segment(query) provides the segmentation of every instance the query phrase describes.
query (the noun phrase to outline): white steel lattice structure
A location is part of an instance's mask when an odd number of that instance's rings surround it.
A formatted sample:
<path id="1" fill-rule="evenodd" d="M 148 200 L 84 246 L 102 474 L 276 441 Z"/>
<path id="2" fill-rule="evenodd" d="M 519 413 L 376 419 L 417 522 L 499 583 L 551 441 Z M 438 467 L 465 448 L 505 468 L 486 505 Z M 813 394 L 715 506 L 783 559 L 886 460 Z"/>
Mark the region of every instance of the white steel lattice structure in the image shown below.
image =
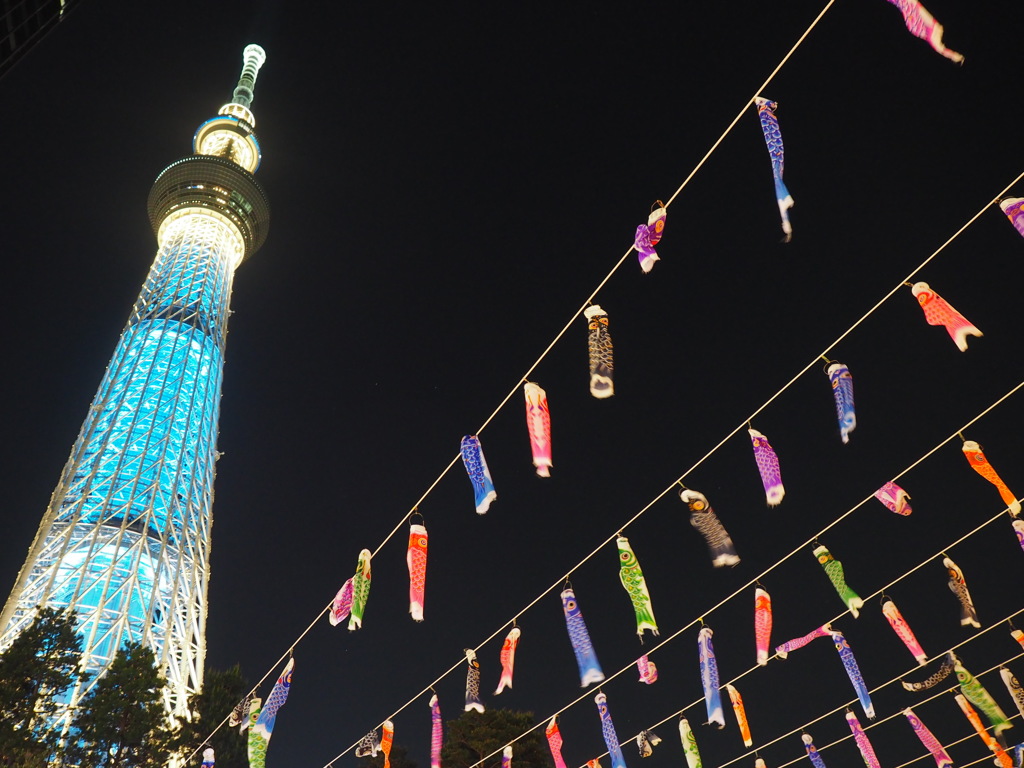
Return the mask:
<path id="1" fill-rule="evenodd" d="M 0 649 L 5 648 L 32 619 L 40 605 L 77 610 L 84 649 L 83 665 L 90 677 L 72 691 L 60 727 L 67 728 L 72 708 L 91 687 L 126 640 L 145 642 L 153 649 L 166 680 L 165 708 L 173 718 L 186 713 L 188 697 L 202 687 L 217 426 L 230 295 L 235 268 L 264 243 L 269 217 L 268 203 L 252 175 L 261 160 L 250 106 L 256 77 L 266 55 L 258 45 L 245 48 L 243 72 L 231 101 L 195 132 L 193 155 L 173 163 L 157 179 L 149 196 L 149 214 L 159 243 L 157 255 L 87 415 L 0 620 Z"/>

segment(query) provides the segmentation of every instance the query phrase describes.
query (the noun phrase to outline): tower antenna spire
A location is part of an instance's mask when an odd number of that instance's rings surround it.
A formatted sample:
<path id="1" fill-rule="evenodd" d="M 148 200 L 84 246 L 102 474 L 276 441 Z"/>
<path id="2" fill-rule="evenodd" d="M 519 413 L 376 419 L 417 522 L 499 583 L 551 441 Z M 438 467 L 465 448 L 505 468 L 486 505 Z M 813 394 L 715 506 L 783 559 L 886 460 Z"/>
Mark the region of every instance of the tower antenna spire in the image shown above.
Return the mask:
<path id="1" fill-rule="evenodd" d="M 233 92 L 232 103 L 238 104 L 248 108 L 251 104 L 254 96 L 254 89 L 259 70 L 266 59 L 266 54 L 263 48 L 256 44 L 248 44 L 243 52 L 243 68 L 236 87 Z"/>

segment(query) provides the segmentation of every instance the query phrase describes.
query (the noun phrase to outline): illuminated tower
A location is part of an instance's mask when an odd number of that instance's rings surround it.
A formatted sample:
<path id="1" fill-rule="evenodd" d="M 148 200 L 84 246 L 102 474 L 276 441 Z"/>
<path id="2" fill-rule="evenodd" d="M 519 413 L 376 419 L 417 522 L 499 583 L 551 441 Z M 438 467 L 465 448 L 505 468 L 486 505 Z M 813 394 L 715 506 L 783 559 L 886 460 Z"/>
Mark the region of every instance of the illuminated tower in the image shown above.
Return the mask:
<path id="1" fill-rule="evenodd" d="M 156 257 L 105 373 L 0 619 L 0 649 L 5 648 L 32 618 L 37 606 L 69 607 L 77 611 L 84 649 L 84 667 L 91 677 L 71 692 L 69 704 L 74 705 L 90 688 L 126 640 L 140 641 L 152 647 L 166 680 L 165 707 L 170 715 L 183 714 L 189 696 L 202 687 L 217 426 L 230 295 L 235 268 L 264 243 L 269 219 L 268 202 L 252 175 L 261 160 L 250 106 L 256 77 L 266 53 L 252 44 L 244 50 L 244 67 L 231 101 L 197 129 L 193 141 L 194 154 L 170 165 L 157 177 L 148 199 L 149 216 L 159 244 Z"/>

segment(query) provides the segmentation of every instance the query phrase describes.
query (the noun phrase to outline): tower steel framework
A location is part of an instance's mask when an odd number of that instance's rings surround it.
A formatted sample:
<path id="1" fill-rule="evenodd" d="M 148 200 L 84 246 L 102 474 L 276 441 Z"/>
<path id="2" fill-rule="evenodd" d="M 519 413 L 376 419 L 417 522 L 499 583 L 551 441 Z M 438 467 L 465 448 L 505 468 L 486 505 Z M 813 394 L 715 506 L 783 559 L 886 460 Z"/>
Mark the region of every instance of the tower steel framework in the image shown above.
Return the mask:
<path id="1" fill-rule="evenodd" d="M 266 54 L 258 45 L 245 47 L 243 71 L 231 101 L 195 132 L 192 155 L 170 165 L 157 177 L 148 199 L 149 216 L 159 244 L 155 259 L 76 440 L 12 592 L 0 616 L 0 649 L 5 648 L 33 619 L 39 606 L 74 609 L 83 641 L 85 680 L 71 691 L 61 726 L 66 728 L 75 705 L 87 693 L 126 641 L 142 642 L 152 648 L 167 682 L 163 699 L 169 716 L 184 715 L 189 696 L 202 688 L 217 427 L 230 295 L 235 268 L 264 243 L 269 219 L 268 202 L 252 175 L 260 163 L 260 149 L 252 130 L 256 121 L 250 109 L 255 81 Z"/>

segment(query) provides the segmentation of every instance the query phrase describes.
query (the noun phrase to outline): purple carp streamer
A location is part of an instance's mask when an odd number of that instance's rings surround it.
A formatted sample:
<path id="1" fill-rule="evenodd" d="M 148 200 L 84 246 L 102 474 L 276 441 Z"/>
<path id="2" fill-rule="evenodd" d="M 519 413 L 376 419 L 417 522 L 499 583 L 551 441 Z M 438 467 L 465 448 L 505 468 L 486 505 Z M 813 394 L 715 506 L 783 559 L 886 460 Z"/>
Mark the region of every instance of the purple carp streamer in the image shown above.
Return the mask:
<path id="1" fill-rule="evenodd" d="M 653 731 L 644 729 L 636 736 L 636 741 L 641 757 L 645 758 L 653 755 L 653 747 L 661 743 L 661 739 Z"/>
<path id="2" fill-rule="evenodd" d="M 870 719 L 875 719 L 875 713 L 868 689 L 862 676 L 854 655 L 847 640 L 841 632 L 834 632 L 833 641 L 866 716 Z"/>
<path id="3" fill-rule="evenodd" d="M 776 654 L 782 659 L 787 658 L 788 654 L 793 651 L 803 647 L 815 639 L 823 637 L 830 637 L 836 633 L 831 628 L 829 623 L 825 624 L 802 637 L 788 641 L 776 647 Z"/>
<path id="4" fill-rule="evenodd" d="M 962 352 L 968 349 L 967 336 L 982 337 L 983 333 L 954 308 L 925 282 L 917 282 L 911 287 L 912 293 L 917 299 L 924 313 L 926 321 L 929 325 L 938 326 L 944 326 L 956 345 Z"/>
<path id="5" fill-rule="evenodd" d="M 578 665 L 582 688 L 591 684 L 603 681 L 605 676 L 601 668 L 592 645 L 587 628 L 573 590 L 568 588 L 562 591 L 561 596 L 568 634 Z"/>
<path id="6" fill-rule="evenodd" d="M 502 768 L 511 768 L 512 762 L 513 750 L 511 745 L 507 745 L 503 750 L 502 756 L 502 760 L 501 764 Z"/>
<path id="7" fill-rule="evenodd" d="M 1005 198 L 999 202 L 1001 209 L 1007 216 L 1012 224 L 1019 233 L 1024 237 L 1024 198 Z"/>
<path id="8" fill-rule="evenodd" d="M 923 666 L 927 663 L 927 656 L 910 627 L 892 600 L 885 600 L 882 605 L 883 614 L 896 634 L 900 638 L 919 664 Z"/>
<path id="9" fill-rule="evenodd" d="M 557 716 L 553 716 L 549 722 L 545 729 L 545 733 L 547 741 L 553 760 L 555 768 L 567 768 L 561 753 L 561 749 L 563 742 L 557 723 Z"/>
<path id="10" fill-rule="evenodd" d="M 835 362 L 829 365 L 826 371 L 832 387 L 842 442 L 845 444 L 849 442 L 849 435 L 856 427 L 856 420 L 854 400 L 852 375 L 847 367 L 841 363 Z"/>
<path id="11" fill-rule="evenodd" d="M 430 762 L 431 768 L 441 768 L 441 753 L 443 745 L 443 721 L 438 699 L 435 693 L 430 699 L 429 704 L 431 711 L 431 731 Z"/>
<path id="12" fill-rule="evenodd" d="M 213 748 L 206 748 L 203 752 L 203 761 L 200 768 L 215 768 L 215 753 Z"/>
<path id="13" fill-rule="evenodd" d="M 480 697 L 480 666 L 473 649 L 465 649 L 465 655 L 467 663 L 467 671 L 465 701 L 465 711 L 475 710 L 481 713 L 485 711 L 485 707 Z"/>
<path id="14" fill-rule="evenodd" d="M 864 730 L 856 716 L 852 711 L 847 710 L 845 717 L 858 748 L 867 768 L 880 768 L 880 764 L 873 747 Z"/>
<path id="15" fill-rule="evenodd" d="M 918 0 L 887 0 L 898 8 L 902 14 L 907 28 L 914 36 L 926 41 L 938 53 L 956 63 L 961 63 L 965 60 L 962 55 L 945 47 L 942 41 L 943 33 L 943 28 L 921 4 Z"/>
<path id="16" fill-rule="evenodd" d="M 355 753 L 356 757 L 376 757 L 381 745 L 381 740 L 376 728 L 369 732 L 360 740 L 355 749 Z"/>
<path id="17" fill-rule="evenodd" d="M 1022 509 L 1020 504 L 1015 495 L 1008 487 L 988 461 L 983 452 L 981 447 L 976 441 L 968 440 L 963 443 L 962 449 L 973 469 L 997 488 L 1002 500 L 1010 510 L 1011 515 L 1016 516 L 1020 514 Z"/>
<path id="18" fill-rule="evenodd" d="M 626 768 L 625 760 L 620 747 L 619 739 L 615 730 L 607 702 L 607 697 L 600 691 L 595 697 L 595 701 L 600 717 L 603 737 L 611 760 L 612 768 Z"/>
<path id="19" fill-rule="evenodd" d="M 611 397 L 614 393 L 613 372 L 614 368 L 613 357 L 613 347 L 608 328 L 609 319 L 606 312 L 598 305 L 594 304 L 585 309 L 584 314 L 588 322 L 588 343 L 590 378 L 590 392 L 593 397 L 600 399 Z"/>
<path id="20" fill-rule="evenodd" d="M 755 104 L 771 161 L 776 196 L 781 218 L 781 225 L 785 235 L 784 242 L 790 242 L 792 235 L 792 228 L 789 218 L 789 209 L 793 207 L 794 201 L 783 181 L 784 159 L 784 148 L 778 121 L 775 111 L 778 106 L 776 102 L 760 97 L 755 97 Z"/>
<path id="21" fill-rule="evenodd" d="M 353 599 L 353 579 L 349 578 L 337 593 L 332 603 L 328 618 L 331 625 L 336 626 L 349 617 L 351 610 Z"/>
<path id="22" fill-rule="evenodd" d="M 679 493 L 680 500 L 687 505 L 690 512 L 690 524 L 698 530 L 705 539 L 708 545 L 713 565 L 717 567 L 737 565 L 740 561 L 731 538 L 715 514 L 703 493 L 684 488 Z"/>
<path id="23" fill-rule="evenodd" d="M 974 728 L 977 734 L 996 757 L 995 763 L 1002 768 L 1013 768 L 1009 757 L 996 739 L 991 736 L 985 728 L 978 714 L 963 695 L 958 694 L 954 697 L 958 705 Z"/>
<path id="24" fill-rule="evenodd" d="M 943 564 L 946 568 L 949 577 L 948 584 L 949 589 L 957 596 L 961 607 L 961 616 L 960 620 L 961 626 L 972 626 L 976 628 L 980 628 L 977 614 L 962 572 L 956 564 L 948 557 L 944 557 Z"/>
<path id="25" fill-rule="evenodd" d="M 409 573 L 410 584 L 409 591 L 410 606 L 409 611 L 414 621 L 422 622 L 424 618 L 425 583 L 428 549 L 428 532 L 423 524 L 411 524 L 407 552 L 407 566 Z"/>
<path id="26" fill-rule="evenodd" d="M 996 736 L 1013 726 L 1005 714 L 981 683 L 963 667 L 958 658 L 953 666 L 962 692 L 971 703 L 982 711 L 991 724 L 993 732 Z"/>
<path id="27" fill-rule="evenodd" d="M 742 697 L 737 689 L 732 684 L 726 684 L 725 688 L 728 692 L 733 710 L 736 717 L 741 736 L 745 746 L 749 748 L 753 743 L 750 729 Z"/>
<path id="28" fill-rule="evenodd" d="M 618 550 L 620 566 L 619 576 L 620 580 L 630 599 L 634 610 L 638 635 L 642 638 L 644 630 L 650 630 L 656 637 L 659 633 L 658 628 L 653 612 L 650 595 L 639 563 L 626 537 L 618 535 L 616 542 Z"/>
<path id="29" fill-rule="evenodd" d="M 476 513 L 485 514 L 497 496 L 491 476 L 484 456 L 479 438 L 472 435 L 463 436 L 460 446 L 461 456 L 474 491 Z"/>
<path id="30" fill-rule="evenodd" d="M 688 768 L 702 768 L 702 763 L 695 736 L 686 718 L 681 716 L 678 726 L 682 745 L 686 759 Z"/>
<path id="31" fill-rule="evenodd" d="M 1024 688 L 1014 674 L 1008 668 L 1000 667 L 1000 675 L 1021 716 L 1024 717 Z"/>
<path id="32" fill-rule="evenodd" d="M 525 382 L 524 387 L 527 426 L 530 439 L 533 463 L 536 468 L 536 474 L 540 477 L 550 477 L 550 469 L 552 465 L 551 430 L 550 415 L 547 398 L 546 391 L 538 385 L 532 382 Z"/>
<path id="33" fill-rule="evenodd" d="M 887 482 L 879 489 L 874 494 L 877 499 L 888 509 L 892 512 L 906 517 L 912 513 L 912 508 L 908 501 L 911 498 L 907 492 L 893 482 Z"/>
<path id="34" fill-rule="evenodd" d="M 386 720 L 382 725 L 382 735 L 380 745 L 380 750 L 384 756 L 382 768 L 391 768 L 390 759 L 390 755 L 394 737 L 394 726 L 392 721 Z"/>
<path id="35" fill-rule="evenodd" d="M 506 636 L 499 656 L 502 669 L 498 687 L 495 692 L 495 696 L 499 694 L 506 688 L 512 689 L 515 653 L 521 634 L 521 630 L 517 627 L 513 627 Z"/>
<path id="36" fill-rule="evenodd" d="M 644 273 L 649 273 L 653 267 L 655 262 L 660 259 L 654 248 L 660 240 L 663 234 L 667 212 L 663 203 L 659 200 L 655 204 L 646 224 L 638 225 L 635 235 L 634 247 L 637 252 L 641 268 Z"/>
<path id="37" fill-rule="evenodd" d="M 769 657 L 770 639 L 772 627 L 772 613 L 770 596 L 762 587 L 756 587 L 755 592 L 754 619 L 756 654 L 757 664 L 761 666 L 766 665 Z"/>
<path id="38" fill-rule="evenodd" d="M 818 559 L 830 581 L 841 598 L 847 606 L 854 618 L 858 618 L 860 609 L 863 605 L 863 600 L 846 584 L 842 563 L 834 558 L 826 547 L 820 545 L 813 550 L 814 556 Z"/>
<path id="39" fill-rule="evenodd" d="M 713 632 L 708 626 L 702 626 L 698 638 L 699 664 L 705 700 L 708 722 L 717 724 L 719 729 L 724 728 L 725 722 L 719 687 L 719 674 L 712 641 Z"/>
<path id="40" fill-rule="evenodd" d="M 1020 644 L 1023 649 L 1024 647 L 1024 631 L 1012 628 L 1010 633 L 1012 638 L 1016 640 Z"/>
<path id="41" fill-rule="evenodd" d="M 765 492 L 767 504 L 773 507 L 780 504 L 785 494 L 785 490 L 782 481 L 778 458 L 765 435 L 750 427 L 747 432 L 750 436 L 755 460 Z"/>
<path id="42" fill-rule="evenodd" d="M 941 744 L 932 733 L 908 706 L 903 712 L 918 738 L 926 749 L 931 753 L 937 764 L 937 768 L 952 768 L 953 764 L 952 760 Z"/>
<path id="43" fill-rule="evenodd" d="M 658 677 L 658 673 L 656 665 L 648 659 L 646 654 L 637 659 L 637 666 L 640 677 L 639 681 L 649 685 L 657 681 Z"/>
<path id="44" fill-rule="evenodd" d="M 905 690 L 916 692 L 930 689 L 949 676 L 953 671 L 956 658 L 953 653 L 947 653 L 944 657 L 942 662 L 938 670 L 921 682 L 912 682 L 900 681 Z"/>
<path id="45" fill-rule="evenodd" d="M 1022 550 L 1024 550 L 1024 520 L 1016 519 L 1012 521 L 1012 525 Z"/>
<path id="46" fill-rule="evenodd" d="M 249 768 L 264 768 L 266 756 L 267 744 L 262 734 L 255 732 L 254 726 L 260 715 L 262 707 L 262 700 L 258 697 L 250 698 L 248 719 L 247 720 L 249 731 L 247 739 L 247 753 Z"/>
<path id="47" fill-rule="evenodd" d="M 359 554 L 356 571 L 353 577 L 353 598 L 348 626 L 349 631 L 353 631 L 361 628 L 367 601 L 371 585 L 371 552 L 367 549 L 363 549 Z"/>
<path id="48" fill-rule="evenodd" d="M 801 737 L 805 747 L 808 756 L 814 767 L 815 768 L 826 768 L 825 763 L 816 749 L 813 743 L 812 737 L 809 734 L 805 733 Z"/>

